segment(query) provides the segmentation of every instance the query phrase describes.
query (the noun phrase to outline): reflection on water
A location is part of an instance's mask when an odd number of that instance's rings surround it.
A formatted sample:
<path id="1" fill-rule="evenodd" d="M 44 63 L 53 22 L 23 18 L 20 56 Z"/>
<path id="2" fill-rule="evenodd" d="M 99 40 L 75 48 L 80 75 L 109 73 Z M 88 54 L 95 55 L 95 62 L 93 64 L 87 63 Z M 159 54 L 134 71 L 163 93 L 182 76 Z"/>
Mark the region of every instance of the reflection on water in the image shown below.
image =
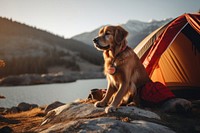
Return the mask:
<path id="1" fill-rule="evenodd" d="M 76 82 L 71 83 L 55 84 L 40 85 L 28 86 L 7 87 L 0 87 L 0 94 L 5 96 L 7 98 L 5 99 L 0 99 L 0 107 L 8 107 L 15 106 L 21 102 L 34 103 L 32 104 L 44 105 L 49 104 L 55 101 L 59 101 L 65 103 L 73 101 L 79 98 L 85 99 L 88 95 L 89 94 L 91 89 L 96 88 L 105 88 L 107 85 L 107 81 L 104 79 L 92 79 L 88 80 L 79 80 Z"/>

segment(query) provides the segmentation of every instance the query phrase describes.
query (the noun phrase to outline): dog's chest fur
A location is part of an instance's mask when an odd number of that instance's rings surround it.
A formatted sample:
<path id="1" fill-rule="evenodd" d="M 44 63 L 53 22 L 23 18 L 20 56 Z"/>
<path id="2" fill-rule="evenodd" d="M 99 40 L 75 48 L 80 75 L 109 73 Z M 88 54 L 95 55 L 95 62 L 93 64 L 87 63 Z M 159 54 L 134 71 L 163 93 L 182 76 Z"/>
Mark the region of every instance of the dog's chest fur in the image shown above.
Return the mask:
<path id="1" fill-rule="evenodd" d="M 128 78 L 129 78 L 131 82 L 132 82 L 138 87 L 142 86 L 142 85 L 150 80 L 147 74 L 143 65 L 141 64 L 139 59 L 132 49 L 128 47 L 125 51 L 115 58 L 107 51 L 104 52 L 104 62 L 105 60 L 104 67 L 104 73 L 111 84 L 112 84 L 116 87 L 120 87 L 118 86 L 124 81 L 126 81 L 125 77 Z M 114 65 L 116 68 L 116 72 L 113 74 L 108 73 L 108 69 Z M 127 76 L 127 74 L 131 74 L 128 77 Z"/>
<path id="2" fill-rule="evenodd" d="M 131 55 L 132 57 L 132 48 L 130 51 L 129 48 L 127 48 L 127 50 L 122 53 L 121 52 L 118 56 L 114 57 L 111 55 L 110 55 L 109 51 L 104 52 L 104 62 L 105 60 L 104 67 L 104 73 L 107 77 L 111 83 L 117 87 L 118 87 L 121 82 L 122 82 L 124 77 L 123 78 L 124 74 L 124 67 L 126 67 L 126 63 L 129 61 L 130 57 Z M 110 72 L 111 70 L 115 72 L 113 74 Z"/>

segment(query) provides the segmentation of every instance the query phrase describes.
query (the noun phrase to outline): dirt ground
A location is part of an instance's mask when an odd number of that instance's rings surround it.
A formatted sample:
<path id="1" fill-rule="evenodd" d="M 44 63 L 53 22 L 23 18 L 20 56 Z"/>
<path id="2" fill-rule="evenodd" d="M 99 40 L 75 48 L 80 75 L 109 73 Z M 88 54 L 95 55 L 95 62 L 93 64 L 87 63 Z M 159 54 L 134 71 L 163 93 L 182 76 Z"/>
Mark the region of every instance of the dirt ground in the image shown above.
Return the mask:
<path id="1" fill-rule="evenodd" d="M 5 132 L 6 128 L 8 132 L 12 132 L 12 131 L 13 130 L 13 132 L 22 132 L 26 132 L 35 127 L 39 126 L 43 119 L 43 118 L 45 115 L 43 110 L 39 108 L 36 108 L 29 111 L 19 113 L 11 114 L 1 115 L 5 118 L 0 118 L 0 133 Z M 13 129 L 11 130 L 8 129 Z"/>

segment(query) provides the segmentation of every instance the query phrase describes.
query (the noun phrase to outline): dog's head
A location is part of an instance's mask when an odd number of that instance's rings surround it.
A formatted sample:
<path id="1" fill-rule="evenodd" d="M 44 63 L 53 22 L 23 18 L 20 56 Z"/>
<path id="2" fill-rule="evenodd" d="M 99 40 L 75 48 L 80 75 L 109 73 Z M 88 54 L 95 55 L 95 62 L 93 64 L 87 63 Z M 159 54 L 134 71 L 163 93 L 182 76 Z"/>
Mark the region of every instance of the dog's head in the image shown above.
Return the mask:
<path id="1" fill-rule="evenodd" d="M 126 38 L 128 34 L 128 32 L 120 26 L 106 26 L 102 28 L 101 28 L 97 37 L 93 39 L 94 45 L 97 49 L 101 51 L 106 50 L 112 50 L 112 51 L 116 49 L 116 48 L 120 49 L 126 42 Z"/>

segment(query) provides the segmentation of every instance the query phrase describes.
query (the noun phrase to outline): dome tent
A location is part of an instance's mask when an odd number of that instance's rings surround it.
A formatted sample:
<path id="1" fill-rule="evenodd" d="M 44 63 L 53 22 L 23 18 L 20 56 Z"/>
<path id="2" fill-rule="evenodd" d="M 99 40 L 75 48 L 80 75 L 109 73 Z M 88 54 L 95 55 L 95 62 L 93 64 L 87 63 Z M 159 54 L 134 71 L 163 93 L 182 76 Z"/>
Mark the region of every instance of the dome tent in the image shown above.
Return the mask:
<path id="1" fill-rule="evenodd" d="M 200 14 L 198 13 L 196 14 L 184 14 L 176 18 L 167 24 L 159 28 L 146 37 L 134 50 L 137 54 L 145 67 L 149 75 L 153 81 L 160 81 L 171 89 L 175 94 L 185 98 L 200 98 Z"/>

